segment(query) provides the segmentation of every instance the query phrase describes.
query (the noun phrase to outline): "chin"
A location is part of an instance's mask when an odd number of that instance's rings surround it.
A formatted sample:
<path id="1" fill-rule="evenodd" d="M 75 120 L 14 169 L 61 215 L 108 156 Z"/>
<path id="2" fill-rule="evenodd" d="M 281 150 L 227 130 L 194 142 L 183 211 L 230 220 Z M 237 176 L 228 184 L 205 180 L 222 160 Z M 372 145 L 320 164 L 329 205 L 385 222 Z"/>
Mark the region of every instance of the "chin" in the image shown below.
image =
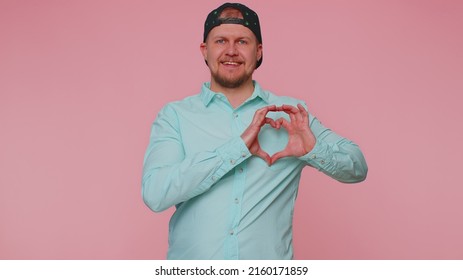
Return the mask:
<path id="1" fill-rule="evenodd" d="M 243 74 L 230 76 L 218 74 L 217 73 L 213 74 L 211 72 L 212 76 L 212 79 L 219 85 L 225 88 L 237 88 L 241 86 L 251 79 L 251 77 L 252 76 Z"/>
<path id="2" fill-rule="evenodd" d="M 215 82 L 221 86 L 227 88 L 237 88 L 243 85 L 248 79 L 248 77 L 243 76 L 234 78 L 230 78 L 218 76 L 216 77 L 214 77 Z"/>

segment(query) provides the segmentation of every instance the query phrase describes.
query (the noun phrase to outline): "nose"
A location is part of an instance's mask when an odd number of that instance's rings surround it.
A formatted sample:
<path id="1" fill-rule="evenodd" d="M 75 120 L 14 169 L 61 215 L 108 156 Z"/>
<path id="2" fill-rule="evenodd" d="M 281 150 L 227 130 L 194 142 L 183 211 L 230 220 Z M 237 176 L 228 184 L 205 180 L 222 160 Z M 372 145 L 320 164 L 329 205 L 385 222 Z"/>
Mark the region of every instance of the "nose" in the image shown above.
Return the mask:
<path id="1" fill-rule="evenodd" d="M 229 43 L 227 47 L 226 54 L 230 56 L 234 56 L 238 55 L 237 48 L 235 44 L 233 43 Z"/>

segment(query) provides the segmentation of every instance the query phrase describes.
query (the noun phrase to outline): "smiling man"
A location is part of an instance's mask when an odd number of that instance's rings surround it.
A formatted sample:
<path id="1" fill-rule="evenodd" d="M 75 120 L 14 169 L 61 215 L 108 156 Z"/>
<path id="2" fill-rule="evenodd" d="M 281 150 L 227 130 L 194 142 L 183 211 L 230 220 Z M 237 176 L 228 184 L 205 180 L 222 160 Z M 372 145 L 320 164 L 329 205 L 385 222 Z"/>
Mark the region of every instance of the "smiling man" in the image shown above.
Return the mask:
<path id="1" fill-rule="evenodd" d="M 326 128 L 314 117 L 308 113 L 304 102 L 293 98 L 275 95 L 262 89 L 258 83 L 252 79 L 253 72 L 261 65 L 263 56 L 262 38 L 257 14 L 246 6 L 236 3 L 226 3 L 208 14 L 204 28 L 204 37 L 200 50 L 210 70 L 212 80 L 203 84 L 200 93 L 166 105 L 159 113 L 153 125 L 149 145 L 145 155 L 142 185 L 142 195 L 147 206 L 157 213 L 175 205 L 176 210 L 170 221 L 168 259 L 293 259 L 292 234 L 293 211 L 302 169 L 306 166 L 312 166 L 340 182 L 353 183 L 363 181 L 367 173 L 367 166 L 361 151 L 356 144 Z"/>

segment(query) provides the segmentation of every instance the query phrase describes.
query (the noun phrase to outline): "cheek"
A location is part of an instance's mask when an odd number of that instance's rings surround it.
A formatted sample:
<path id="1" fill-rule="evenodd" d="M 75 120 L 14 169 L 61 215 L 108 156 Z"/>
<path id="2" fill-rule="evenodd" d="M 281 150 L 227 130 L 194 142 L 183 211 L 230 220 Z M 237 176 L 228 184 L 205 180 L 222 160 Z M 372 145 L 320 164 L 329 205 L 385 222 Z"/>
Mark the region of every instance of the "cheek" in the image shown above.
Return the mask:
<path id="1" fill-rule="evenodd" d="M 220 56 L 220 51 L 215 49 L 214 50 L 210 50 L 207 55 L 210 60 L 218 60 Z"/>
<path id="2" fill-rule="evenodd" d="M 249 63 L 254 64 L 257 62 L 258 58 L 258 54 L 255 52 L 249 52 L 246 57 L 246 59 Z"/>
<path id="3" fill-rule="evenodd" d="M 250 49 L 246 50 L 245 54 L 247 59 L 253 60 L 258 58 L 257 57 L 259 56 L 259 53 L 257 49 L 253 48 L 254 49 Z"/>

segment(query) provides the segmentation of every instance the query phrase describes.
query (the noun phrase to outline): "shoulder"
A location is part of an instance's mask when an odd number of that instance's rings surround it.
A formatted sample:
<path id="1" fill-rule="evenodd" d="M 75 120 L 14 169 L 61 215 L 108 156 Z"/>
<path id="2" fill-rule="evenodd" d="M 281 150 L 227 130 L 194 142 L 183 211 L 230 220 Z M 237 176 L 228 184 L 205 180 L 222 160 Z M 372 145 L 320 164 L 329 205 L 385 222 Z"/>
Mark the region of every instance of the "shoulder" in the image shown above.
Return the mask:
<path id="1" fill-rule="evenodd" d="M 167 103 L 162 107 L 161 112 L 163 111 L 172 112 L 178 112 L 194 110 L 205 106 L 201 99 L 200 94 L 196 94 L 184 98 L 184 99 L 173 101 Z"/>
<path id="2" fill-rule="evenodd" d="M 299 99 L 289 96 L 279 95 L 275 94 L 272 92 L 266 90 L 264 91 L 268 99 L 268 103 L 274 105 L 272 104 L 279 106 L 284 104 L 289 105 L 295 106 L 298 104 L 302 104 L 303 106 L 307 106 L 304 100 Z"/>
<path id="3" fill-rule="evenodd" d="M 179 100 L 171 101 L 163 105 L 156 115 L 155 122 L 160 122 L 165 121 L 172 124 L 177 123 L 182 116 L 183 115 L 187 114 L 192 111 L 200 111 L 204 105 L 202 102 L 199 94 L 188 96 L 183 99 Z"/>
<path id="4" fill-rule="evenodd" d="M 289 96 L 282 95 L 278 95 L 270 91 L 266 90 L 264 90 L 264 96 L 266 96 L 269 105 L 275 105 L 279 106 L 284 105 L 290 105 L 295 107 L 298 105 L 296 104 L 301 104 L 309 113 L 309 121 L 313 121 L 315 118 L 310 112 L 307 105 L 306 101 L 304 100 Z"/>

